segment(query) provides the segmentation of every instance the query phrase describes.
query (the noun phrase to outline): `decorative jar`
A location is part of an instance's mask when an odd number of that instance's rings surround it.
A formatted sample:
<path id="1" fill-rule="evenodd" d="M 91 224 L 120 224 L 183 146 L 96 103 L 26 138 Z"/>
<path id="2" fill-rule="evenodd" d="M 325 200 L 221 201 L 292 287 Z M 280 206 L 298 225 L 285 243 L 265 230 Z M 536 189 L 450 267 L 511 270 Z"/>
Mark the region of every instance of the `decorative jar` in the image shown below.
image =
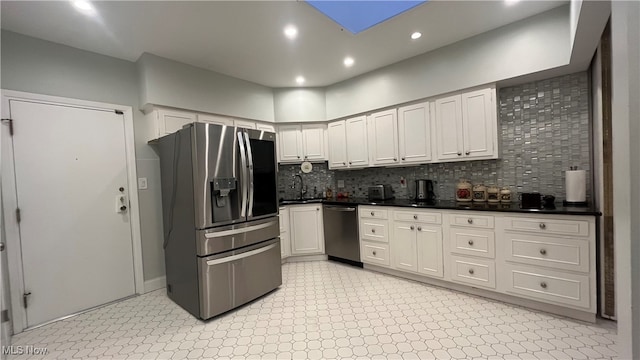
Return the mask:
<path id="1" fill-rule="evenodd" d="M 496 203 L 500 202 L 500 188 L 494 185 L 487 187 L 487 201 L 490 203 Z"/>
<path id="2" fill-rule="evenodd" d="M 473 186 L 473 201 L 478 202 L 486 202 L 487 200 L 487 187 L 483 184 L 478 184 Z"/>
<path id="3" fill-rule="evenodd" d="M 503 187 L 500 191 L 500 201 L 503 203 L 509 203 L 512 201 L 512 197 L 511 190 L 507 187 Z"/>
<path id="4" fill-rule="evenodd" d="M 472 201 L 472 185 L 469 180 L 465 179 L 460 179 L 458 183 L 456 185 L 456 201 L 467 202 Z"/>

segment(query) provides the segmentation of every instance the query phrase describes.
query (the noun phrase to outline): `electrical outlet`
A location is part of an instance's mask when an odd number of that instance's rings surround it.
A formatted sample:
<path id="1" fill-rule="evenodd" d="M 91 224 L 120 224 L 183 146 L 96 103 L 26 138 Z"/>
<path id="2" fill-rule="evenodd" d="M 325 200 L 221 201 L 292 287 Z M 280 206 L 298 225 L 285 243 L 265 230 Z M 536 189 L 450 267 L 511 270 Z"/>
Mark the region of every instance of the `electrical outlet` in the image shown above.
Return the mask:
<path id="1" fill-rule="evenodd" d="M 339 188 L 343 188 L 345 187 L 344 180 L 338 180 L 337 183 L 337 187 Z"/>
<path id="2" fill-rule="evenodd" d="M 400 187 L 402 188 L 406 188 L 407 186 L 406 179 L 404 177 L 400 177 Z"/>
<path id="3" fill-rule="evenodd" d="M 146 177 L 140 177 L 142 178 L 138 178 L 138 189 L 143 190 L 147 189 L 148 187 L 148 182 Z"/>

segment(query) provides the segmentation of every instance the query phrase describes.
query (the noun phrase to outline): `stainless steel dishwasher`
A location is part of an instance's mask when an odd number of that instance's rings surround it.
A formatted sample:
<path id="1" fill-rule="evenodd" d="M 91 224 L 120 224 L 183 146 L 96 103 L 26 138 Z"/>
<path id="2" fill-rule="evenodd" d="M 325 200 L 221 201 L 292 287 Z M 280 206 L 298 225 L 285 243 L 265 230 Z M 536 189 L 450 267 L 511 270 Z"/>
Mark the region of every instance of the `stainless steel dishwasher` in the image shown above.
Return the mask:
<path id="1" fill-rule="evenodd" d="M 325 250 L 330 259 L 339 261 L 362 267 L 360 256 L 358 223 L 357 206 L 335 205 L 325 204 L 323 207 L 323 214 L 325 245 Z"/>

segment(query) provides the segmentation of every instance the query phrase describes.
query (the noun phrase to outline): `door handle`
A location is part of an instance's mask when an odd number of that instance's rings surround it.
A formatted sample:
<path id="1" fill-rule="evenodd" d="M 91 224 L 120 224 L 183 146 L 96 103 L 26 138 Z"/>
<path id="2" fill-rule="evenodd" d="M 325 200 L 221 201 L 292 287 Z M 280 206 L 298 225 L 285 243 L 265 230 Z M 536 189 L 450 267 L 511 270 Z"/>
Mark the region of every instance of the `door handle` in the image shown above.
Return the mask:
<path id="1" fill-rule="evenodd" d="M 246 180 L 247 182 L 246 175 L 241 174 L 242 198 L 241 204 L 241 208 L 240 217 L 246 217 L 247 197 L 247 191 L 248 193 L 247 187 Z M 240 153 L 241 165 L 242 169 L 246 169 L 247 165 L 247 161 L 246 154 L 242 132 L 238 132 L 237 134 Z"/>
<path id="2" fill-rule="evenodd" d="M 245 252 L 235 255 L 225 257 L 218 259 L 210 260 L 205 263 L 209 266 L 226 263 L 245 258 L 265 252 L 270 250 L 274 248 L 278 243 L 274 243 L 265 247 Z"/>
<path id="3" fill-rule="evenodd" d="M 249 164 L 248 163 L 249 173 L 249 198 L 247 214 L 249 216 L 253 216 L 254 194 L 254 172 L 253 165 L 252 150 L 248 133 L 245 132 L 244 135 L 246 142 L 248 160 Z"/>
<path id="4" fill-rule="evenodd" d="M 4 242 L 0 242 L 0 252 L 4 251 L 5 249 L 5 244 Z"/>

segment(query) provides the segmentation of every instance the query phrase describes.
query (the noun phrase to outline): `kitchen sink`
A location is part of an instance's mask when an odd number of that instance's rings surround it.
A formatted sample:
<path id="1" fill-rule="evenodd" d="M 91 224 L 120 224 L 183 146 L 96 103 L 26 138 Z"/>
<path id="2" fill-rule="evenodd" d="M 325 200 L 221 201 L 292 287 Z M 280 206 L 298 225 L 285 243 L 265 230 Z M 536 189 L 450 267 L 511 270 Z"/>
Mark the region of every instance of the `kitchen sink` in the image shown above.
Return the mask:
<path id="1" fill-rule="evenodd" d="M 297 198 L 299 199 L 280 199 L 280 205 L 295 204 L 320 203 L 325 199 L 323 198 L 301 198 L 303 199 Z"/>

